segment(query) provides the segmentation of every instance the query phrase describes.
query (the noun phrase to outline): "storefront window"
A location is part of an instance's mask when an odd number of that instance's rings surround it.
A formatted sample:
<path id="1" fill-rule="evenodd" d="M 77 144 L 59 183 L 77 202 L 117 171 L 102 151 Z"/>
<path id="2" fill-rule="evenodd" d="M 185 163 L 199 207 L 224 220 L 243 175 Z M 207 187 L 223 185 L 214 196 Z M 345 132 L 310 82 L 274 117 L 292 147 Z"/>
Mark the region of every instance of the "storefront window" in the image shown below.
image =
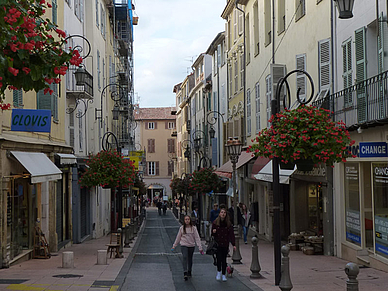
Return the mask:
<path id="1" fill-rule="evenodd" d="M 375 249 L 377 253 L 382 255 L 388 257 L 388 163 L 372 163 L 373 179 L 374 201 L 374 206 L 375 236 Z"/>
<path id="2" fill-rule="evenodd" d="M 309 218 L 308 222 L 309 226 L 308 226 L 310 230 L 314 231 L 317 235 L 322 235 L 323 233 L 322 222 L 322 187 L 321 183 L 315 183 L 309 185 L 308 202 L 308 212 Z"/>
<path id="3" fill-rule="evenodd" d="M 359 163 L 345 163 L 345 202 L 346 240 L 355 244 L 361 247 L 361 241 L 360 208 L 360 200 L 359 177 Z"/>

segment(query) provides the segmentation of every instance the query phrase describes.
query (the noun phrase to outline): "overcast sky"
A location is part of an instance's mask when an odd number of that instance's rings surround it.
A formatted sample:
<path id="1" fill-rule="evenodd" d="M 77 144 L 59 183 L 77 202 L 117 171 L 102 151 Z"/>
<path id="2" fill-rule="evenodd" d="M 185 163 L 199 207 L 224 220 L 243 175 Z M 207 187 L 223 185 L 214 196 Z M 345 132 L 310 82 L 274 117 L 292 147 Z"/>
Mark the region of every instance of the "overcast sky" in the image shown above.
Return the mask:
<path id="1" fill-rule="evenodd" d="M 227 0 L 134 0 L 135 8 L 135 16 L 139 17 L 138 25 L 134 27 L 134 73 L 135 81 L 134 86 L 136 103 L 139 97 L 141 107 L 164 107 L 175 106 L 175 95 L 172 91 L 174 86 L 182 81 L 191 71 L 192 62 L 197 58 L 200 53 L 204 53 L 218 33 L 225 30 L 225 23 L 221 16 Z"/>

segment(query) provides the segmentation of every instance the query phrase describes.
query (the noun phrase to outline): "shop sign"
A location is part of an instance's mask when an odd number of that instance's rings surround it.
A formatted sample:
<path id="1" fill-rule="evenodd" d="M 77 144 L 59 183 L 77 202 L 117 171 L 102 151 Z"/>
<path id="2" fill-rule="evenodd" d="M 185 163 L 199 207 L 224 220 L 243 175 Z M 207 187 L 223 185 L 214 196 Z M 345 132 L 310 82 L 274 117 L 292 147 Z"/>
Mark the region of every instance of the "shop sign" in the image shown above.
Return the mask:
<path id="1" fill-rule="evenodd" d="M 45 110 L 23 109 L 12 109 L 11 131 L 39 132 L 51 132 L 51 110 Z"/>
<path id="2" fill-rule="evenodd" d="M 348 209 L 346 211 L 346 238 L 349 240 L 360 244 L 361 242 L 361 238 L 360 234 L 361 230 L 360 221 L 360 212 Z"/>
<path id="3" fill-rule="evenodd" d="M 380 252 L 386 255 L 388 255 L 388 218 L 383 217 L 375 215 L 375 225 L 376 245 L 376 251 Z"/>
<path id="4" fill-rule="evenodd" d="M 388 157 L 388 147 L 386 142 L 360 142 L 359 145 L 354 145 L 348 148 L 351 154 L 357 157 L 365 158 L 374 157 Z"/>

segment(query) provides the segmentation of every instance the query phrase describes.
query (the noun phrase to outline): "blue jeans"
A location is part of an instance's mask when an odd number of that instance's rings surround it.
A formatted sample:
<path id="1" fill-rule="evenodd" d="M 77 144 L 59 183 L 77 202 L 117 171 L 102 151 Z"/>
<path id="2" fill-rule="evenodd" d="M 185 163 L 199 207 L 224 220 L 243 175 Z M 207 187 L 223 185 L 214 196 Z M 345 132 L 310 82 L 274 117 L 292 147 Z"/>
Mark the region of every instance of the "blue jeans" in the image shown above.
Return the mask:
<path id="1" fill-rule="evenodd" d="M 249 227 L 243 226 L 243 232 L 244 242 L 247 242 L 247 238 L 248 228 Z"/>
<path id="2" fill-rule="evenodd" d="M 194 247 L 181 246 L 182 258 L 183 256 L 182 263 L 184 272 L 188 272 L 187 271 L 191 272 L 192 270 L 193 259 Z"/>

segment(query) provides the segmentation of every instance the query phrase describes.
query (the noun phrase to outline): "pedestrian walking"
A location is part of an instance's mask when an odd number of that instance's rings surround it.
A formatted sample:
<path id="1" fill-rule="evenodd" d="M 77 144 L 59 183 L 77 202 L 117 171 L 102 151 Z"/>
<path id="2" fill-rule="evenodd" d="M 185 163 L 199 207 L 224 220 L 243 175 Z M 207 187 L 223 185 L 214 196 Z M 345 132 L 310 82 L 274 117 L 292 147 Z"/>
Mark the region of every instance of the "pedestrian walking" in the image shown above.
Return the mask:
<path id="1" fill-rule="evenodd" d="M 251 218 L 251 214 L 249 210 L 247 208 L 245 204 L 242 204 L 241 211 L 242 219 L 243 235 L 244 239 L 244 243 L 247 244 L 247 238 L 250 222 Z"/>
<path id="2" fill-rule="evenodd" d="M 220 209 L 218 209 L 218 204 L 216 203 L 214 203 L 213 208 L 210 212 L 210 220 L 212 224 L 219 215 L 220 211 Z"/>
<path id="3" fill-rule="evenodd" d="M 191 214 L 191 217 L 195 226 L 197 227 L 198 233 L 200 233 L 199 216 L 199 212 L 198 207 L 195 207 Z"/>
<path id="4" fill-rule="evenodd" d="M 212 227 L 212 235 L 217 243 L 217 251 L 216 255 L 217 261 L 217 271 L 216 280 L 220 281 L 222 280 L 223 282 L 227 281 L 226 274 L 227 262 L 226 260 L 229 249 L 229 243 L 233 244 L 233 249 L 236 250 L 235 241 L 235 236 L 233 231 L 233 227 L 227 213 L 226 209 L 221 209 L 218 218 L 213 222 Z"/>
<path id="5" fill-rule="evenodd" d="M 195 245 L 197 245 L 201 254 L 203 255 L 203 251 L 200 238 L 197 229 L 193 224 L 192 220 L 190 216 L 186 215 L 184 218 L 184 224 L 180 228 L 177 235 L 176 239 L 172 247 L 171 251 L 174 251 L 177 245 L 180 244 L 181 246 L 181 250 L 183 259 L 182 261 L 184 273 L 184 280 L 187 281 L 192 275 L 193 253 L 194 253 Z"/>

